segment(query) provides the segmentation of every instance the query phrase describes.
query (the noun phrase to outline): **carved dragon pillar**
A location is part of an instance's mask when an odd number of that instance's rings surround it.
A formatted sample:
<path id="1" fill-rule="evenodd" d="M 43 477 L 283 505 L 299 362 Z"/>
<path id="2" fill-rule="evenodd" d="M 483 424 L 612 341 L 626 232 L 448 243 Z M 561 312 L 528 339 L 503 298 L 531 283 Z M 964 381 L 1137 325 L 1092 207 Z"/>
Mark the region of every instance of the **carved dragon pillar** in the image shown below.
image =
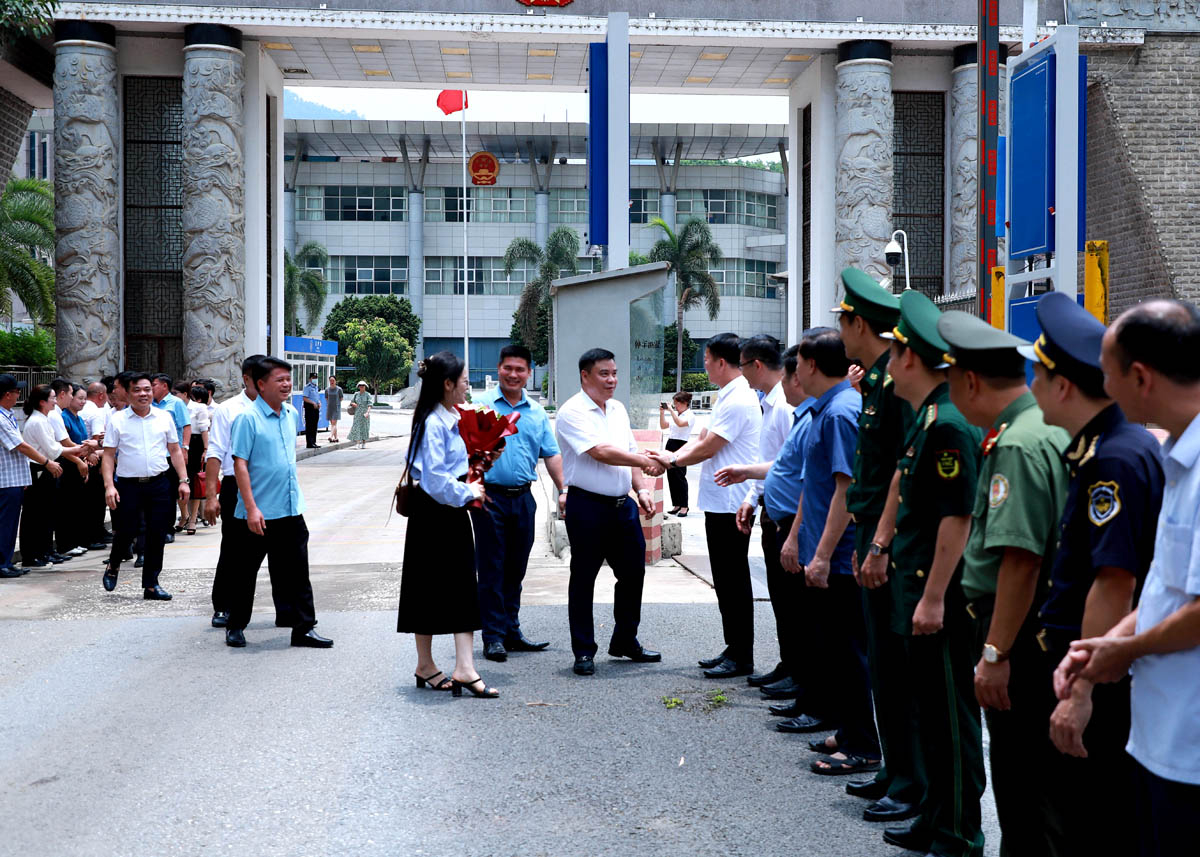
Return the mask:
<path id="1" fill-rule="evenodd" d="M 121 251 L 118 200 L 118 170 L 121 142 L 114 28 L 110 25 L 78 21 L 60 21 L 55 25 L 54 122 L 56 348 L 59 373 L 67 378 L 94 380 L 119 369 L 121 333 Z"/>
<path id="2" fill-rule="evenodd" d="M 244 209 L 243 102 L 244 76 L 240 32 L 222 25 L 196 24 L 185 27 L 183 94 L 183 199 L 182 222 L 184 237 L 183 274 L 183 352 L 186 377 L 213 378 L 225 394 L 241 386 L 240 363 L 243 357 L 245 324 L 245 213 Z"/>
<path id="3" fill-rule="evenodd" d="M 891 236 L 893 204 L 893 109 L 891 45 L 884 41 L 865 40 L 842 43 L 838 48 L 836 95 L 835 150 L 836 164 L 835 191 L 836 228 L 835 233 L 835 269 L 838 276 L 844 267 L 855 266 L 880 280 L 892 273 L 884 258 L 884 249 Z M 841 290 L 839 278 L 837 293 Z"/>

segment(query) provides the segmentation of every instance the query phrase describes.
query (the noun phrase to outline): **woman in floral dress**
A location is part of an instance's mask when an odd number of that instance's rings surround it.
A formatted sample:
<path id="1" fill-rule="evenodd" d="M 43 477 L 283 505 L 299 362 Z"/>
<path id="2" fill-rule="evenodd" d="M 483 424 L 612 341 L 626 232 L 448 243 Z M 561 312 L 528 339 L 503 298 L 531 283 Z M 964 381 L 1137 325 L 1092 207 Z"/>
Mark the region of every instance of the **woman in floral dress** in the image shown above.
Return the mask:
<path id="1" fill-rule="evenodd" d="M 348 438 L 350 442 L 359 444 L 359 448 L 365 448 L 365 444 L 370 434 L 370 412 L 372 404 L 371 394 L 367 392 L 366 382 L 360 380 L 357 385 L 357 390 L 350 402 L 355 406 L 352 425 Z"/>

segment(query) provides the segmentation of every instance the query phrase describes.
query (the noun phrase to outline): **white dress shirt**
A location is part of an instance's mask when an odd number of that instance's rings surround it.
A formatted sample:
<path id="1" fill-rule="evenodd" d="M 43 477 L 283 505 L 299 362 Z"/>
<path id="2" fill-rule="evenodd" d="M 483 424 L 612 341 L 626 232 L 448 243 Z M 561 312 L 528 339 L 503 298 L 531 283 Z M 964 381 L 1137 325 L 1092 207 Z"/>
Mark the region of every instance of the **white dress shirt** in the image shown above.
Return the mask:
<path id="1" fill-rule="evenodd" d="M 234 475 L 231 435 L 233 422 L 252 402 L 244 390 L 236 396 L 218 405 L 212 412 L 209 427 L 209 442 L 206 460 L 215 458 L 221 461 L 221 473 L 223 477 Z"/>
<path id="2" fill-rule="evenodd" d="M 763 417 L 757 396 L 744 377 L 740 375 L 720 389 L 707 430 L 728 441 L 716 454 L 702 463 L 697 505 L 700 510 L 707 512 L 734 514 L 745 497 L 745 490 L 740 485 L 718 486 L 714 479 L 715 472 L 728 465 L 750 465 L 758 462 L 759 440 Z"/>
<path id="3" fill-rule="evenodd" d="M 788 404 L 782 388 L 782 382 L 778 382 L 762 401 L 763 418 L 759 444 L 759 463 L 773 462 L 787 438 L 793 422 L 793 406 Z M 750 483 L 743 502 L 755 507 L 763 492 L 764 480 L 754 480 Z"/>
<path id="4" fill-rule="evenodd" d="M 53 430 L 55 440 L 61 442 L 69 437 L 62 415 L 61 408 L 56 404 L 47 416 Z"/>
<path id="5" fill-rule="evenodd" d="M 55 435 L 56 429 L 47 415 L 35 410 L 25 421 L 23 436 L 23 440 L 44 456 L 47 461 L 53 461 L 60 457 L 63 451 L 63 447 Z"/>
<path id="6" fill-rule="evenodd" d="M 139 417 L 131 406 L 112 414 L 104 439 L 104 449 L 117 449 L 116 476 L 120 478 L 150 477 L 167 471 L 169 454 L 168 444 L 178 443 L 178 436 L 173 418 L 169 412 L 151 407 L 146 417 Z"/>
<path id="7" fill-rule="evenodd" d="M 79 413 L 80 417 L 84 419 L 89 437 L 95 437 L 103 433 L 107 419 L 107 414 L 111 410 L 111 406 L 107 404 L 102 408 L 90 399 L 85 402 Z"/>
<path id="8" fill-rule="evenodd" d="M 194 435 L 198 437 L 201 432 L 210 430 L 210 413 L 208 405 L 194 401 L 188 401 L 187 406 Z"/>
<path id="9" fill-rule="evenodd" d="M 673 415 L 668 411 L 666 415 L 668 423 L 668 439 L 673 440 L 680 440 L 687 442 L 692 433 L 693 413 L 690 408 L 684 412 Z M 682 426 L 675 423 L 673 416 L 685 422 Z"/>
<path id="10" fill-rule="evenodd" d="M 564 484 L 605 496 L 616 497 L 628 494 L 632 486 L 631 467 L 605 464 L 594 459 L 586 452 L 600 445 L 610 445 L 633 452 L 638 451 L 625 406 L 616 399 L 609 399 L 602 408 L 584 392 L 580 391 L 569 399 L 558 411 L 556 419 L 556 436 L 562 457 Z"/>

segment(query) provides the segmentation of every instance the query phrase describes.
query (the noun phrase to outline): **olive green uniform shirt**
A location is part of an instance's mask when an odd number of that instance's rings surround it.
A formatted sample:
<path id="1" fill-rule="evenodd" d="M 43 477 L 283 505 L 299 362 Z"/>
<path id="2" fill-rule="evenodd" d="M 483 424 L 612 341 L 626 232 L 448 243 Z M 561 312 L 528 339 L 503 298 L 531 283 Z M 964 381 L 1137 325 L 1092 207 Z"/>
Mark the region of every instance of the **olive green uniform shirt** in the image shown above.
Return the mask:
<path id="1" fill-rule="evenodd" d="M 860 384 L 863 396 L 863 405 L 859 418 L 859 432 L 851 483 L 846 492 L 847 509 L 859 521 L 874 521 L 882 515 L 898 459 L 906 448 L 904 444 L 913 422 L 913 410 L 908 403 L 896 395 L 891 378 L 887 371 L 891 351 L 885 350 L 863 377 Z M 873 531 L 865 535 L 872 539 L 876 535 Z"/>
<path id="2" fill-rule="evenodd" d="M 981 431 L 971 426 L 950 401 L 948 384 L 943 383 L 933 390 L 919 409 L 898 463 L 901 475 L 899 485 L 900 499 L 895 536 L 891 546 L 892 589 L 895 602 L 892 614 L 892 631 L 911 636 L 911 618 L 921 598 L 936 549 L 938 529 L 943 518 L 970 515 L 974 504 L 980 459 Z M 947 589 L 947 600 L 953 599 L 963 566 L 960 562 Z"/>
<path id="3" fill-rule="evenodd" d="M 1041 578 L 1047 580 L 1054 558 L 1058 526 L 1064 507 L 1069 477 L 1063 454 L 1071 439 L 1064 429 L 1047 425 L 1032 393 L 1026 392 L 1010 404 L 998 417 L 982 445 L 983 457 L 974 507 L 971 532 L 964 555 L 963 590 L 969 600 L 995 594 L 999 569 L 1005 548 L 1020 548 L 1042 557 Z"/>

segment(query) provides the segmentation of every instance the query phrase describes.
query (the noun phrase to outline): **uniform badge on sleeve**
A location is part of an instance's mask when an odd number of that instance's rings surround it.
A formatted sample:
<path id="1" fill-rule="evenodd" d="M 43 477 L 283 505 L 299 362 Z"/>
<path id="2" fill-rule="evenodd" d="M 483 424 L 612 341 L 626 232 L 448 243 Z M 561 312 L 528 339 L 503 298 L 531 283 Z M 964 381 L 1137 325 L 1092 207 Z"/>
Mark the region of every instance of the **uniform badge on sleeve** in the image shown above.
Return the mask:
<path id="1" fill-rule="evenodd" d="M 1119 496 L 1119 486 L 1116 482 L 1104 481 L 1092 485 L 1089 490 L 1088 518 L 1095 526 L 1100 527 L 1112 520 L 1121 511 L 1121 502 Z"/>
<path id="2" fill-rule="evenodd" d="M 995 474 L 992 479 L 989 488 L 989 507 L 995 509 L 1002 505 L 1008 497 L 1010 489 L 1008 480 L 1002 474 Z"/>
<path id="3" fill-rule="evenodd" d="M 947 480 L 952 480 L 957 478 L 961 471 L 961 461 L 960 450 L 940 450 L 936 457 L 936 462 L 937 472 L 940 477 Z"/>

